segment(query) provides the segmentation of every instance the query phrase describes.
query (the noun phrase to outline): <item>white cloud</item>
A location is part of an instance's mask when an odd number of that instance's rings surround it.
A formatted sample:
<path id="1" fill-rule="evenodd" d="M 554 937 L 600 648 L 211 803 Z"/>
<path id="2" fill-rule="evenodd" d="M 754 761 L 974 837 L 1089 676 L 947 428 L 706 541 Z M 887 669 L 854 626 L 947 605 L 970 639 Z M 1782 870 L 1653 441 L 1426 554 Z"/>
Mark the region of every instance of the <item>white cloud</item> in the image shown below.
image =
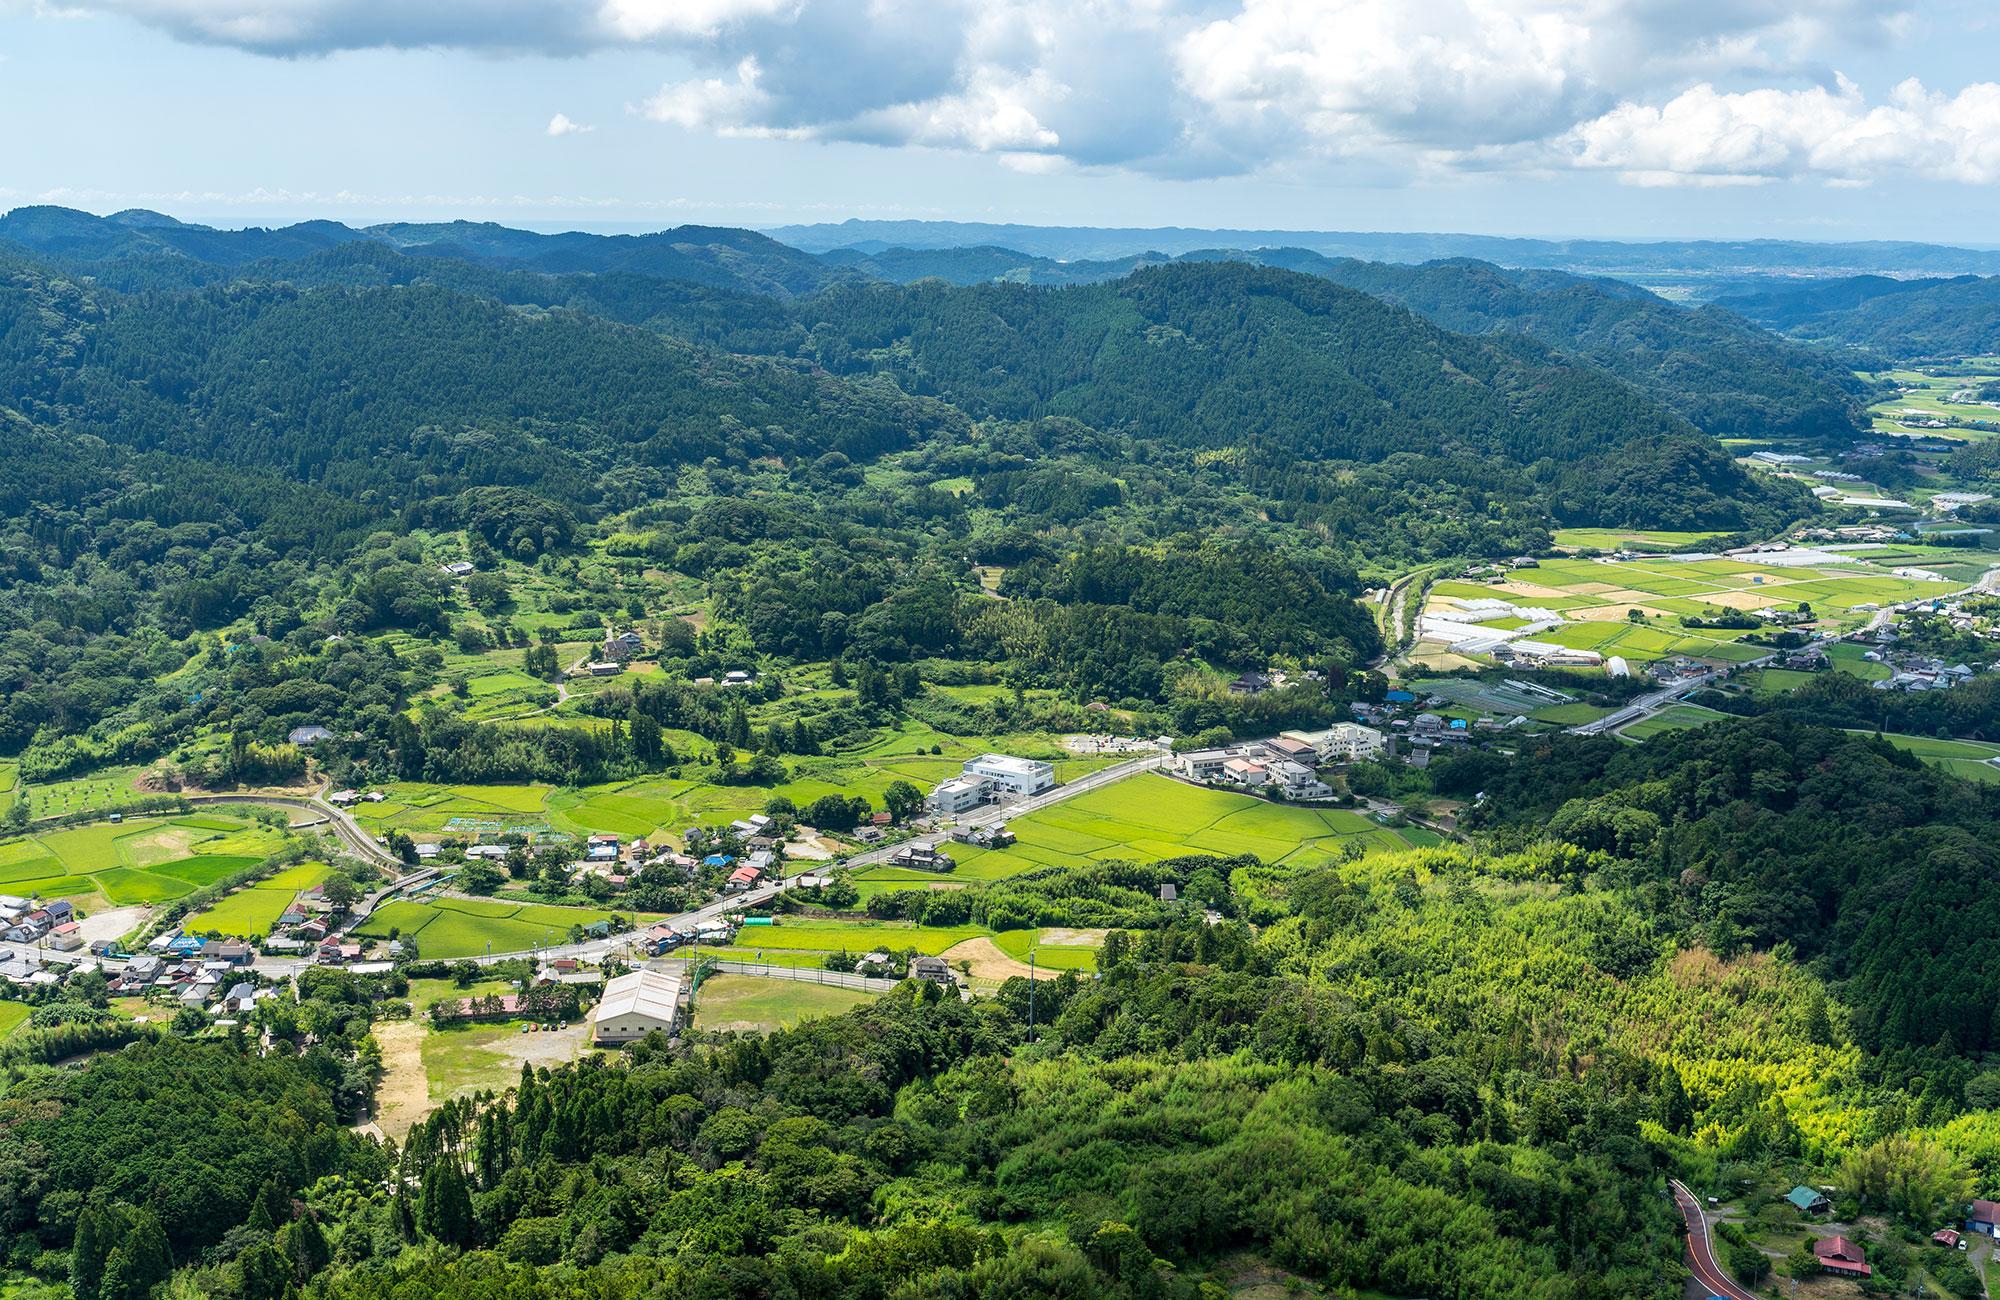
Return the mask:
<path id="1" fill-rule="evenodd" d="M 190 40 L 289 56 L 378 47 L 435 47 L 559 56 L 606 48 L 658 49 L 691 63 L 694 74 L 662 84 L 636 111 L 688 130 L 986 152 L 1011 168 L 1118 167 L 1174 177 L 1334 167 L 1384 181 L 1437 171 L 1606 170 L 1639 184 L 1741 185 L 1797 177 L 1855 183 L 1902 168 L 1979 183 L 2000 180 L 1993 86 L 1933 92 L 1911 81 L 1876 105 L 1829 70 L 1846 52 L 1891 45 L 1918 24 L 1920 0 L 415 0 L 42 0 L 89 12 L 121 14 Z"/>
<path id="2" fill-rule="evenodd" d="M 545 134 L 551 137 L 558 137 L 571 134 L 592 132 L 596 126 L 576 123 L 564 114 L 559 112 L 552 117 L 545 130 Z"/>
<path id="3" fill-rule="evenodd" d="M 1834 183 L 1854 184 L 1885 176 L 1925 177 L 1976 184 L 2000 183 L 2000 84 L 1979 82 L 1952 96 L 1929 92 L 1914 78 L 1895 87 L 1887 102 L 1869 107 L 1860 87 L 1840 77 L 1833 88 L 1725 93 L 1703 83 L 1656 107 L 1628 102 L 1574 128 L 1563 140 L 1578 166 L 1611 169 L 1639 184 L 1732 184 L 1815 175 Z"/>

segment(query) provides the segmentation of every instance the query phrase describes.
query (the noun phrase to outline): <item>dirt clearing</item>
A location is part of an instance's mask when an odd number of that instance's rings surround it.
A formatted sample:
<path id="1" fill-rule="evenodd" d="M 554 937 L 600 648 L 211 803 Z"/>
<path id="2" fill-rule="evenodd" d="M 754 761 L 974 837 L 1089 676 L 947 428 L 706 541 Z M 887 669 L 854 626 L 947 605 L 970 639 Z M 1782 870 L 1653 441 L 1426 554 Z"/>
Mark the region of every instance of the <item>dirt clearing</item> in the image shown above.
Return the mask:
<path id="1" fill-rule="evenodd" d="M 963 941 L 941 954 L 955 969 L 961 960 L 969 962 L 971 973 L 976 978 L 1002 980 L 1014 977 L 1029 978 L 1039 974 L 1026 963 L 1015 960 L 1002 951 L 987 938 L 981 937 Z"/>
<path id="2" fill-rule="evenodd" d="M 403 1140 L 411 1128 L 431 1110 L 426 1070 L 420 1049 L 426 1027 L 412 1020 L 379 1024 L 372 1033 L 383 1053 L 384 1075 L 377 1089 L 377 1126 L 388 1136 Z"/>

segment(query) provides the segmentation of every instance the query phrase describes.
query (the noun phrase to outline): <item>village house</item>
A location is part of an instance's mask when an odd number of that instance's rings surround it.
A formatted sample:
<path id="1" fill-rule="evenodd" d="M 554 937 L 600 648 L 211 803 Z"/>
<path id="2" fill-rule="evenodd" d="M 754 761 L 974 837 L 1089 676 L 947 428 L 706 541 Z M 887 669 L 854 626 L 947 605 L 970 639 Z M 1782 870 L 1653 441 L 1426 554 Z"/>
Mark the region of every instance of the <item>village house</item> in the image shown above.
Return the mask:
<path id="1" fill-rule="evenodd" d="M 1970 1233 L 1977 1233 L 1991 1237 L 2000 1236 L 2000 1204 L 1989 1200 L 1975 1199 L 1969 1205 L 1965 1221 L 1965 1230 Z"/>
<path id="2" fill-rule="evenodd" d="M 1814 1239 L 1811 1245 L 1812 1253 L 1818 1257 L 1823 1271 L 1842 1276 L 1868 1278 L 1873 1270 L 1865 1262 L 1864 1249 L 1841 1236 Z"/>
<path id="3" fill-rule="evenodd" d="M 929 955 L 918 955 L 910 962 L 910 977 L 931 982 L 949 988 L 956 986 L 956 978 L 947 962 L 941 957 Z"/>

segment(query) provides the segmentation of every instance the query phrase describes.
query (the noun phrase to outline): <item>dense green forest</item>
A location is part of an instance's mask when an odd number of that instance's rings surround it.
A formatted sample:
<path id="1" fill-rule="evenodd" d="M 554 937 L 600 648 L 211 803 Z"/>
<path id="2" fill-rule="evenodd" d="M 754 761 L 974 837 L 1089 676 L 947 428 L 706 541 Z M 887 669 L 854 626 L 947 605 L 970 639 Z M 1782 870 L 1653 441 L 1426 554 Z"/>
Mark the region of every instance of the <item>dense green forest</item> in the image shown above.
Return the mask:
<path id="1" fill-rule="evenodd" d="M 1738 293 L 1719 299 L 1716 304 L 1799 339 L 1842 344 L 1894 359 L 1950 357 L 1990 353 L 2000 347 L 2000 278 L 1967 275 L 1944 279 L 1904 279 L 1881 276 L 1861 276 L 1816 284 L 1811 287 Z"/>

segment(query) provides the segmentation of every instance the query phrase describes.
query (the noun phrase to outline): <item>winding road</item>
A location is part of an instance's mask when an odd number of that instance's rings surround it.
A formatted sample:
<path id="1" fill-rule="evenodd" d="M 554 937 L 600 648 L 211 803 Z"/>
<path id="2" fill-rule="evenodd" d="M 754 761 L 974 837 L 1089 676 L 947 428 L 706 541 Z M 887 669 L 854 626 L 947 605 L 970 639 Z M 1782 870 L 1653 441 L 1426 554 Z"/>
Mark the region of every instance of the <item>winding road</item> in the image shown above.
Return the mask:
<path id="1" fill-rule="evenodd" d="M 1720 1297 L 1724 1300 L 1759 1300 L 1756 1296 L 1740 1286 L 1727 1276 L 1715 1256 L 1704 1211 L 1698 1198 L 1678 1180 L 1669 1180 L 1675 1199 L 1688 1228 L 1687 1264 L 1695 1279 L 1713 1297 Z"/>

